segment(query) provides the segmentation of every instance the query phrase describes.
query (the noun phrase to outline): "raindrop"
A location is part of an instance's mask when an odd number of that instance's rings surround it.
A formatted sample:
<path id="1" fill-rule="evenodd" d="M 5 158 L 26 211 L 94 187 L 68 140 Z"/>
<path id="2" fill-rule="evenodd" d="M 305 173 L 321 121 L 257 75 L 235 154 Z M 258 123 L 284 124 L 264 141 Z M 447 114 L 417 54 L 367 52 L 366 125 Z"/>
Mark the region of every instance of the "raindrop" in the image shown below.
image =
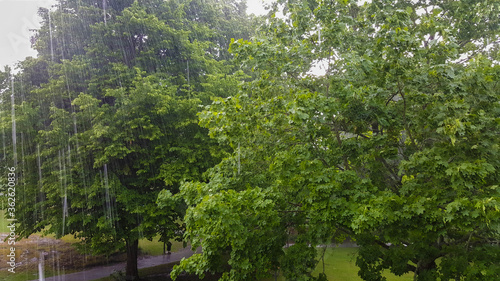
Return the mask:
<path id="1" fill-rule="evenodd" d="M 59 281 L 61 277 L 60 264 L 60 254 L 57 250 L 57 245 L 56 248 L 53 254 L 53 259 L 56 260 L 57 266 L 56 264 L 57 268 L 57 278 Z"/>
<path id="2" fill-rule="evenodd" d="M 241 156 L 240 143 L 238 143 L 238 152 L 237 156 L 238 166 L 238 175 L 240 174 L 241 170 L 241 158 L 240 158 Z"/>
<path id="3" fill-rule="evenodd" d="M 2 124 L 2 134 L 3 150 L 3 160 L 6 160 L 6 141 L 5 132 L 5 128 Z M 3 116 L 3 112 L 1 110 L 0 112 L 0 116 Z"/>
<path id="4" fill-rule="evenodd" d="M 188 89 L 188 93 L 190 93 L 190 75 L 189 64 L 189 60 L 187 60 L 187 77 Z"/>
<path id="5" fill-rule="evenodd" d="M 52 63 L 54 60 L 54 55 L 53 42 L 52 27 L 51 20 L 50 9 L 48 12 L 48 19 L 49 31 L 50 43 L 51 53 L 51 57 Z"/>
<path id="6" fill-rule="evenodd" d="M 319 26 L 318 29 L 318 44 L 321 45 L 321 26 Z"/>
<path id="7" fill-rule="evenodd" d="M 13 151 L 14 167 L 17 167 L 17 146 L 16 129 L 15 110 L 14 88 L 14 78 L 12 78 L 11 81 L 11 85 L 12 92 L 11 99 L 12 109 L 11 113 L 12 121 L 12 135 Z"/>
<path id="8" fill-rule="evenodd" d="M 59 150 L 59 159 L 60 175 L 61 193 L 63 197 L 62 200 L 63 211 L 62 216 L 62 236 L 66 235 L 65 234 L 65 224 L 66 218 L 68 214 L 67 197 L 67 189 L 66 170 L 66 166 L 65 161 L 61 160 L 65 158 L 64 151 Z"/>
<path id="9" fill-rule="evenodd" d="M 42 190 L 43 186 L 42 177 L 41 160 L 40 155 L 40 146 L 38 143 L 37 148 L 37 160 L 38 170 L 39 180 L 38 184 L 39 188 L 39 197 L 40 203 L 44 202 L 43 201 L 43 194 Z M 43 204 L 41 204 L 40 205 L 40 210 L 42 219 L 44 216 L 43 208 Z"/>
<path id="10" fill-rule="evenodd" d="M 104 22 L 105 26 L 107 26 L 106 13 L 106 0 L 103 0 L 103 14 Z"/>
<path id="11" fill-rule="evenodd" d="M 104 164 L 104 180 L 105 190 L 106 210 L 106 215 L 111 227 L 113 227 L 113 221 L 112 206 L 110 193 L 109 189 L 108 174 L 107 164 Z"/>
<path id="12" fill-rule="evenodd" d="M 44 266 L 45 268 L 44 261 L 44 254 L 43 250 L 40 250 L 39 255 L 38 269 L 39 273 L 39 281 L 45 281 L 44 272 Z"/>

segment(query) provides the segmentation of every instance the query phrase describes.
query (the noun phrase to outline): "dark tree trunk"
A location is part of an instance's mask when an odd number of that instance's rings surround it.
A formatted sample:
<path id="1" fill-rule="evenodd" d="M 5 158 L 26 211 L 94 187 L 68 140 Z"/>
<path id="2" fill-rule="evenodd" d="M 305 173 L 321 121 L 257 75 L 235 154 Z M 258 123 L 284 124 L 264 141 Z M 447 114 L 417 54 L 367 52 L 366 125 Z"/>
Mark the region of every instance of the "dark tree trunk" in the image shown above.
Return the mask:
<path id="1" fill-rule="evenodd" d="M 434 276 L 437 266 L 435 259 L 434 260 L 430 260 L 420 261 L 417 265 L 414 277 L 414 280 L 420 280 L 418 279 L 427 280 L 435 280 L 436 276 Z M 421 278 L 418 277 L 420 276 Z"/>
<path id="2" fill-rule="evenodd" d="M 137 268 L 138 246 L 138 239 L 135 239 L 131 241 L 127 240 L 126 242 L 127 254 L 126 275 L 126 280 L 129 280 L 134 281 L 139 280 L 138 267 Z"/>

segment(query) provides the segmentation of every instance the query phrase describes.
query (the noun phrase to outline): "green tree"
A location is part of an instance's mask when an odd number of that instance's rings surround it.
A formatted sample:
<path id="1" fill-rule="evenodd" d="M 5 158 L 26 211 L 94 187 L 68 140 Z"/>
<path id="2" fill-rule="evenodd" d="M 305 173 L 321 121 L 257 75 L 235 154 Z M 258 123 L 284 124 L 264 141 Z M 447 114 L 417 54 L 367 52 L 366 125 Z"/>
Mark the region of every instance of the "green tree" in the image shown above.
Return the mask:
<path id="1" fill-rule="evenodd" d="M 196 22 L 183 19 L 185 4 L 171 1 L 61 1 L 50 10 L 41 8 L 42 27 L 33 38 L 33 43 L 39 54 L 38 59 L 30 58 L 20 63 L 19 71 L 14 80 L 14 106 L 18 143 L 15 147 L 11 138 L 7 137 L 4 143 L 7 159 L 18 155 L 18 183 L 24 187 L 17 190 L 17 207 L 19 219 L 18 233 L 22 238 L 41 230 L 61 236 L 71 233 L 82 240 L 81 249 L 91 253 L 108 255 L 116 251 L 127 251 L 126 276 L 137 280 L 138 239 L 144 237 L 150 239 L 159 233 L 163 242 L 178 237 L 184 228 L 179 219 L 184 213 L 184 202 L 174 200 L 168 204 L 156 204 L 160 190 L 165 190 L 163 194 L 176 194 L 182 181 L 202 181 L 204 171 L 218 162 L 225 150 L 208 137 L 206 129 L 199 126 L 196 114 L 204 104 L 208 104 L 211 95 L 227 95 L 226 89 L 236 82 L 243 74 L 229 75 L 233 66 L 208 49 L 215 44 L 212 39 L 222 37 L 211 21 Z M 13 132 L 10 73 L 2 73 L 1 125 L 3 136 L 10 136 Z M 199 7 L 209 11 L 213 9 L 200 3 Z M 181 8 L 174 10 L 168 8 L 177 5 Z"/>
<path id="2" fill-rule="evenodd" d="M 139 72 L 129 88 L 109 89 L 106 96 L 113 97 L 114 105 L 100 105 L 98 100 L 86 94 L 81 94 L 74 102 L 82 123 L 92 122 L 92 129 L 75 135 L 80 144 L 81 153 L 90 159 L 95 176 L 94 184 L 88 189 L 76 187 L 69 199 L 88 198 L 94 193 L 102 198 L 91 199 L 92 204 L 86 203 L 88 208 L 93 207 L 99 216 L 94 213 L 86 229 L 78 234 L 94 243 L 96 249 L 111 241 L 125 241 L 129 255 L 126 272 L 128 276 L 137 276 L 137 243 L 141 235 L 150 239 L 163 227 L 179 228 L 178 219 L 183 210 L 174 205 L 159 211 L 155 203 L 159 190 L 167 187 L 170 192 L 177 193 L 178 183 L 184 180 L 200 179 L 202 174 L 213 162 L 209 149 L 211 145 L 197 125 L 196 115 L 199 99 L 176 95 L 177 86 L 168 84 L 168 80 L 152 75 L 145 77 Z M 80 228 L 81 221 L 74 217 L 75 231 Z M 121 247 L 120 243 L 111 243 L 115 247 Z M 98 178 L 101 170 L 104 179 Z M 102 233 L 107 233 L 111 237 L 107 238 Z M 80 194 L 75 194 L 79 190 Z"/>
<path id="3" fill-rule="evenodd" d="M 207 271 L 224 271 L 223 280 L 252 280 L 280 268 L 288 279 L 299 280 L 323 279 L 325 275 L 311 276 L 317 260 L 315 246 L 346 235 L 353 237 L 360 247 L 357 263 L 363 280 L 385 280 L 381 273 L 385 268 L 397 275 L 413 272 L 416 280 L 496 280 L 499 275 L 499 154 L 500 111 L 498 50 L 500 1 L 449 2 L 445 1 L 390 1 L 378 0 L 361 4 L 356 1 L 280 1 L 273 9 L 283 11 L 284 17 L 271 17 L 264 33 L 252 41 L 237 40 L 230 47 L 242 64 L 253 69 L 258 78 L 242 85 L 238 95 L 217 100 L 200 115 L 201 123 L 209 129 L 211 136 L 233 148 L 233 153 L 211 170 L 210 181 L 186 183 L 180 189 L 189 207 L 186 216 L 187 235 L 195 246 L 202 245 L 204 252 L 182 262 L 174 271 L 174 276 L 185 270 L 200 274 Z M 319 77 L 307 74 L 314 64 L 324 64 L 327 72 Z M 297 242 L 284 252 L 286 234 L 292 232 Z M 245 221 L 252 216 L 261 218 L 258 226 Z M 243 210 L 238 201 L 249 202 Z"/>

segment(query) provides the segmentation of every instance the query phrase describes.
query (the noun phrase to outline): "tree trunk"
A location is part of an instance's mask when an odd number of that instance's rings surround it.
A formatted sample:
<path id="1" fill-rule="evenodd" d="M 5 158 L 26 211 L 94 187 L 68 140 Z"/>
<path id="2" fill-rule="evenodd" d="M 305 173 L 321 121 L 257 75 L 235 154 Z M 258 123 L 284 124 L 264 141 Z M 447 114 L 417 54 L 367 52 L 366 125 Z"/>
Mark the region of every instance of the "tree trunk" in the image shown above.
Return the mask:
<path id="1" fill-rule="evenodd" d="M 139 280 L 138 267 L 137 268 L 138 246 L 138 239 L 135 239 L 131 241 L 127 240 L 126 242 L 127 254 L 126 275 L 126 280 L 129 280 L 134 281 Z"/>
<path id="2" fill-rule="evenodd" d="M 420 279 L 419 277 L 419 276 L 423 276 L 425 277 L 420 278 L 424 280 L 436 280 L 435 272 L 437 267 L 437 265 L 434 258 L 434 260 L 428 260 L 422 261 L 422 260 L 418 263 L 415 271 L 414 280 L 416 280 Z"/>

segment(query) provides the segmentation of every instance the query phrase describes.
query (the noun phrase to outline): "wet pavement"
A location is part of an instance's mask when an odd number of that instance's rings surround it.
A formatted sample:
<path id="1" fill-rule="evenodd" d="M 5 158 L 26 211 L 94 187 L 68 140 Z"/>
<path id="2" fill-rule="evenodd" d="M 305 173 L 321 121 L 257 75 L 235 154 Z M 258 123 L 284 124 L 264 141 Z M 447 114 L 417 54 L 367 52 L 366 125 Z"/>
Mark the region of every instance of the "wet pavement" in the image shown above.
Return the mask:
<path id="1" fill-rule="evenodd" d="M 125 271 L 125 267 L 126 263 L 124 262 L 112 265 L 106 266 L 98 266 L 84 271 L 56 276 L 48 277 L 43 280 L 47 281 L 84 281 L 93 280 L 109 276 L 113 273 L 119 271 Z M 169 263 L 179 261 L 185 257 L 189 257 L 195 253 L 189 249 L 191 248 L 186 248 L 168 255 L 156 256 L 140 257 L 138 260 L 138 268 L 140 269 Z M 38 281 L 38 279 L 35 279 L 31 281 Z"/>

